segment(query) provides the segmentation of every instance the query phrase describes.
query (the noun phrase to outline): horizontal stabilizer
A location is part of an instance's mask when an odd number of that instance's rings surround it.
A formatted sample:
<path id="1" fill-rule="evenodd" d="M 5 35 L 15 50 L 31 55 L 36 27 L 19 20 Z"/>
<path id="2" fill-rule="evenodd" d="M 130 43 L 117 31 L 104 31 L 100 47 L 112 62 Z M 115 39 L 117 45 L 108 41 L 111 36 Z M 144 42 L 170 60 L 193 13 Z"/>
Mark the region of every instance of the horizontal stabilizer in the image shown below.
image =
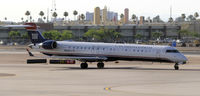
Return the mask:
<path id="1" fill-rule="evenodd" d="M 33 27 L 30 25 L 6 25 L 1 27 L 10 28 L 20 28 Z"/>
<path id="2" fill-rule="evenodd" d="M 38 26 L 34 23 L 26 23 L 23 25 L 4 25 L 0 27 L 11 28 L 26 28 L 28 30 L 37 30 L 38 28 Z"/>

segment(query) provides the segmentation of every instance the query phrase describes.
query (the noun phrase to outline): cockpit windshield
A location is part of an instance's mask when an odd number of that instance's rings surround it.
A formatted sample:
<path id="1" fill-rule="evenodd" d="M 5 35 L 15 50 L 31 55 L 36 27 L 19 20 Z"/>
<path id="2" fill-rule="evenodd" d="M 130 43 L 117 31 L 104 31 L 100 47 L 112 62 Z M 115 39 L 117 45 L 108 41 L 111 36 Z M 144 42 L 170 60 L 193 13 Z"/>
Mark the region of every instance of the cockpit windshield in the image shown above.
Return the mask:
<path id="1" fill-rule="evenodd" d="M 177 50 L 166 50 L 166 53 L 179 53 L 179 51 Z"/>

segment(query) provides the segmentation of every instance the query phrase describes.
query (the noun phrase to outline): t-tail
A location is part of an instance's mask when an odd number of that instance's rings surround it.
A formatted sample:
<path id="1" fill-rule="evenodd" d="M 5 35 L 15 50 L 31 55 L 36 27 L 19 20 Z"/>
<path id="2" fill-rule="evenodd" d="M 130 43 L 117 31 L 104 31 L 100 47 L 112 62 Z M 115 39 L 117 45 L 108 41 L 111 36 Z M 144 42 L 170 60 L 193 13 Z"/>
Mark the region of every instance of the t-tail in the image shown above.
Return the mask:
<path id="1" fill-rule="evenodd" d="M 29 38 L 30 38 L 32 43 L 34 44 L 39 43 L 41 43 L 47 40 L 42 36 L 42 35 L 37 26 L 35 23 L 27 23 L 24 25 L 30 25 L 28 27 L 24 27 L 27 29 Z"/>

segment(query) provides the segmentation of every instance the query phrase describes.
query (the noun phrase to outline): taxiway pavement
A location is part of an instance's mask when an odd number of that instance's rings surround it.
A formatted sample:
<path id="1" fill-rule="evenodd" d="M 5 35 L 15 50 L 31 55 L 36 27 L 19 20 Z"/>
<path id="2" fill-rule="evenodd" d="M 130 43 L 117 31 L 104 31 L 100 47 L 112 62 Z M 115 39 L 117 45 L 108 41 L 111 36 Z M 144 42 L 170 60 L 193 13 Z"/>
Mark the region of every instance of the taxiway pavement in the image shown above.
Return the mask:
<path id="1" fill-rule="evenodd" d="M 186 55 L 190 59 L 189 64 L 184 65 L 180 65 L 180 70 L 173 70 L 173 64 L 164 63 L 140 62 L 131 62 L 123 61 L 117 64 L 108 62 L 109 63 L 105 63 L 105 69 L 96 69 L 96 63 L 89 64 L 89 69 L 80 69 L 79 64 L 71 65 L 60 65 L 38 64 L 34 64 L 32 65 L 26 64 L 26 59 L 30 57 L 24 52 L 0 52 L 0 96 L 199 96 L 200 94 L 200 63 L 200 55 Z"/>

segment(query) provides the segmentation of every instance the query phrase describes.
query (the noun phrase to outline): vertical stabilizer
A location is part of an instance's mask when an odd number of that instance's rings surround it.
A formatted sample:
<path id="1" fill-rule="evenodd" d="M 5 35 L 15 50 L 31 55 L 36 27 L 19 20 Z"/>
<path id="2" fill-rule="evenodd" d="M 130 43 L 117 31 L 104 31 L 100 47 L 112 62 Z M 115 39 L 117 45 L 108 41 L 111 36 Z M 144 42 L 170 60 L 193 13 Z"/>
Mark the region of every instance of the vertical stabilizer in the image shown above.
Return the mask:
<path id="1" fill-rule="evenodd" d="M 31 42 L 35 44 L 36 43 L 41 43 L 45 41 L 46 40 L 42 35 L 37 26 L 35 23 L 27 23 L 24 25 L 30 25 L 30 27 L 24 27 L 27 29 L 29 38 L 31 39 Z"/>

